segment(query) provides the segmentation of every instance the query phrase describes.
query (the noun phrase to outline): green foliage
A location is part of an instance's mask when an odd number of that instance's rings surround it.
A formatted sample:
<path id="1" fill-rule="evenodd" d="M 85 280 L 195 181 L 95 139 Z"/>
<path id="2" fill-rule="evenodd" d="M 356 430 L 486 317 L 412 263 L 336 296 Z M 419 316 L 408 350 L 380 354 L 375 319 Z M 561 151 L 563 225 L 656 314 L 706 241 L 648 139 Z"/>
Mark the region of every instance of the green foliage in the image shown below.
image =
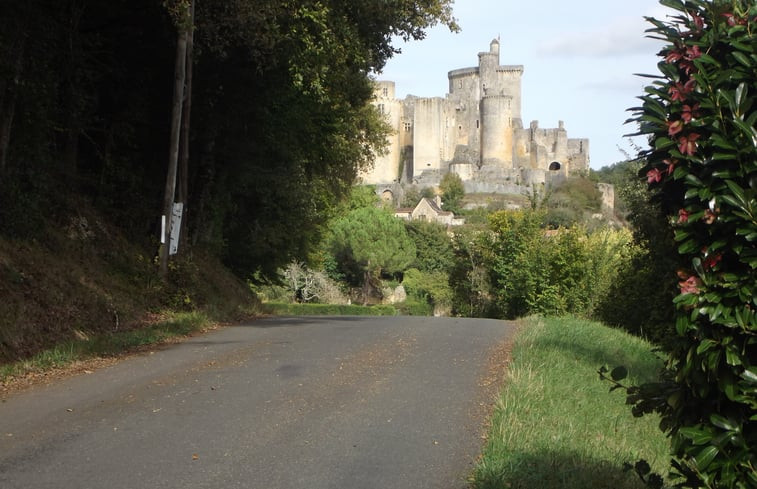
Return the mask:
<path id="1" fill-rule="evenodd" d="M 371 283 L 377 281 L 382 273 L 392 274 L 402 272 L 415 260 L 416 252 L 415 245 L 408 235 L 403 223 L 385 210 L 373 207 L 366 207 L 353 210 L 345 217 L 337 220 L 333 223 L 331 241 L 331 251 L 343 272 L 355 281 L 360 277 L 366 290 Z"/>
<path id="2" fill-rule="evenodd" d="M 415 244 L 416 250 L 416 258 L 411 266 L 425 272 L 449 272 L 453 265 L 454 258 L 451 240 L 447 233 L 446 227 L 440 224 L 433 222 L 417 220 L 412 220 L 405 223 L 408 234 Z"/>
<path id="3" fill-rule="evenodd" d="M 433 189 L 429 187 L 420 188 L 414 185 L 407 188 L 403 196 L 401 203 L 401 207 L 410 208 L 414 208 L 422 198 L 434 198 L 435 194 Z"/>
<path id="4" fill-rule="evenodd" d="M 542 226 L 544 214 L 540 211 L 500 211 L 489 215 L 489 225 L 493 235 L 491 255 L 491 266 L 492 282 L 497 308 L 504 317 L 511 318 L 525 316 L 531 311 L 530 307 L 537 302 L 545 305 L 546 300 L 553 299 L 553 291 L 544 288 L 546 276 L 545 263 L 541 244 L 545 238 Z M 537 290 L 543 300 L 536 301 Z"/>
<path id="5" fill-rule="evenodd" d="M 681 265 L 677 253 L 672 231 L 652 194 L 637 176 L 641 163 L 637 161 L 624 164 L 622 172 L 627 178 L 616 185 L 616 193 L 625 204 L 626 217 L 633 227 L 634 241 L 630 262 L 618 270 L 618 276 L 611 286 L 611 290 L 598 307 L 597 317 L 607 324 L 624 328 L 630 332 L 644 337 L 667 349 L 674 335 L 674 309 L 669 306 L 678 291 L 675 272 Z M 637 304 L 645 304 L 641 309 Z M 629 174 L 633 170 L 633 179 Z"/>
<path id="6" fill-rule="evenodd" d="M 491 235 L 483 231 L 472 229 L 467 226 L 462 229 L 456 231 L 453 237 L 454 262 L 450 274 L 450 281 L 453 291 L 453 313 L 467 317 L 493 317 L 495 314 L 492 294 L 491 275 L 489 269 L 489 258 L 492 248 Z"/>
<path id="7" fill-rule="evenodd" d="M 353 210 L 365 207 L 376 207 L 379 203 L 379 198 L 376 192 L 375 186 L 371 185 L 359 185 L 352 187 L 347 204 L 347 211 Z"/>
<path id="8" fill-rule="evenodd" d="M 668 23 L 652 18 L 650 33 L 668 43 L 660 53 L 664 59 L 658 64 L 661 75 L 646 88 L 633 120 L 640 124 L 640 132 L 650 138 L 651 148 L 644 153 L 646 179 L 659 194 L 660 209 L 673 225 L 678 251 L 686 266 L 678 271 L 680 293 L 675 299 L 677 340 L 668 357 L 668 373 L 662 381 L 629 391 L 629 402 L 635 404 L 635 413 L 658 411 L 662 416 L 661 428 L 671 436 L 675 471 L 681 476 L 681 487 L 757 487 L 757 280 L 757 142 L 757 7 L 752 0 L 713 1 L 695 0 L 663 0 L 663 4 L 677 11 Z"/>
<path id="9" fill-rule="evenodd" d="M 572 176 L 563 182 L 549 189 L 545 193 L 542 206 L 548 210 L 545 219 L 550 228 L 567 227 L 588 222 L 592 214 L 601 212 L 601 194 L 597 188 L 595 182 L 588 178 L 579 176 Z"/>
<path id="10" fill-rule="evenodd" d="M 441 196 L 444 210 L 452 212 L 456 214 L 460 213 L 462 201 L 465 195 L 464 185 L 460 176 L 454 173 L 448 173 L 443 176 L 439 186 L 442 193 Z"/>
<path id="11" fill-rule="evenodd" d="M 405 270 L 402 284 L 405 288 L 409 297 L 431 304 L 437 309 L 448 309 L 452 303 L 452 290 L 449 284 L 449 279 L 447 274 L 443 272 L 426 272 L 413 268 Z"/>
<path id="12" fill-rule="evenodd" d="M 591 318 L 601 302 L 607 299 L 620 271 L 626 267 L 633 255 L 630 233 L 624 230 L 618 231 L 607 229 L 589 233 L 582 227 L 575 227 L 546 232 L 544 228 L 544 211 L 501 211 L 490 215 L 490 228 L 492 235 L 489 254 L 485 254 L 491 271 L 492 293 L 499 313 L 504 317 L 513 318 L 535 313 L 548 314 L 574 314 Z"/>

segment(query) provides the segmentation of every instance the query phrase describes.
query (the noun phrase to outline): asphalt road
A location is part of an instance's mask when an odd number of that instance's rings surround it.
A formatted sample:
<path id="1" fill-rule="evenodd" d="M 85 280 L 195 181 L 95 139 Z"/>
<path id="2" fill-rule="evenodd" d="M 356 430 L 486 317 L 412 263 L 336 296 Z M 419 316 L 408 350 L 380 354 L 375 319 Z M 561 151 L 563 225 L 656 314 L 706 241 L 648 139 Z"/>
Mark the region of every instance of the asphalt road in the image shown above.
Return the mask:
<path id="1" fill-rule="evenodd" d="M 463 488 L 482 445 L 486 412 L 501 379 L 502 347 L 512 335 L 512 325 L 503 321 L 408 317 L 329 317 L 325 318 L 273 318 L 221 329 L 155 352 L 126 359 L 117 365 L 18 393 L 0 401 L 0 488 L 77 488 L 310 488 L 436 488 Z"/>

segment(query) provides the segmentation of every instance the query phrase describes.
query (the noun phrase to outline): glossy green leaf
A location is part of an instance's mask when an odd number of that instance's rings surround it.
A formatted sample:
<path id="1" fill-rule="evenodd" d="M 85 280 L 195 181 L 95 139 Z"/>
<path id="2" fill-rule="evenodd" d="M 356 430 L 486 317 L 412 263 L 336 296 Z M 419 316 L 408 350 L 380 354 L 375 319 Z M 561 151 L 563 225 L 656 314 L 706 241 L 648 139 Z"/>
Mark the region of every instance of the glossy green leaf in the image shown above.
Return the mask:
<path id="1" fill-rule="evenodd" d="M 712 440 L 712 434 L 709 432 L 704 430 L 699 427 L 685 427 L 680 429 L 680 434 L 691 441 L 695 445 L 702 445 L 708 443 Z"/>
<path id="2" fill-rule="evenodd" d="M 697 353 L 700 354 L 708 350 L 714 346 L 720 344 L 716 341 L 711 339 L 704 339 L 700 344 L 697 349 Z"/>
<path id="3" fill-rule="evenodd" d="M 734 51 L 731 53 L 736 60 L 743 65 L 747 67 L 751 67 L 752 65 L 751 61 L 750 60 L 747 56 L 742 53 L 737 51 Z"/>
<path id="4" fill-rule="evenodd" d="M 741 377 L 750 383 L 757 385 L 757 367 L 749 367 L 742 372 Z"/>
<path id="5" fill-rule="evenodd" d="M 707 468 L 717 455 L 719 451 L 717 447 L 710 445 L 701 450 L 694 458 L 694 461 L 697 467 L 700 471 L 704 471 Z"/>

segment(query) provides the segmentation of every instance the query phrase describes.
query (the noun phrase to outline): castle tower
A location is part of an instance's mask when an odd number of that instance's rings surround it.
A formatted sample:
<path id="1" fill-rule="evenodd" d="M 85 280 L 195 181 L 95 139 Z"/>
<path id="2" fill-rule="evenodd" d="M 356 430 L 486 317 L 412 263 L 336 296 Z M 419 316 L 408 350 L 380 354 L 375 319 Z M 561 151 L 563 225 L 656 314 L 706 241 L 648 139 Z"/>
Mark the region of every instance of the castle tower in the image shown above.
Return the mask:
<path id="1" fill-rule="evenodd" d="M 478 54 L 479 60 L 479 72 L 480 94 L 485 97 L 487 91 L 496 92 L 497 86 L 497 69 L 499 68 L 500 52 L 500 45 L 498 40 L 494 39 L 490 44 L 490 50 L 487 52 L 482 52 Z"/>
<path id="2" fill-rule="evenodd" d="M 513 133 L 511 112 L 512 96 L 496 94 L 498 95 L 486 95 L 482 98 L 480 106 L 482 124 L 481 135 L 481 164 L 485 166 L 494 166 L 508 169 L 513 167 Z"/>

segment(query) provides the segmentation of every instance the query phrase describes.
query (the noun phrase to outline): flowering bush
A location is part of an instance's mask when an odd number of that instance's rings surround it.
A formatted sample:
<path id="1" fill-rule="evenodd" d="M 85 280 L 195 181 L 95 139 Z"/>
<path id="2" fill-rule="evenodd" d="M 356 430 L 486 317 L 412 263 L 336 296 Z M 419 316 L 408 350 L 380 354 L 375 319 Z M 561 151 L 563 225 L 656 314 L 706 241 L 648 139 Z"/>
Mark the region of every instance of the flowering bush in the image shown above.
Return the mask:
<path id="1" fill-rule="evenodd" d="M 659 191 L 661 203 L 674 228 L 678 249 L 685 265 L 678 273 L 680 293 L 674 301 L 677 309 L 676 329 L 679 340 L 668 356 L 666 381 L 629 390 L 629 399 L 636 415 L 655 410 L 662 415 L 661 428 L 672 436 L 673 466 L 682 487 L 757 487 L 757 270 L 757 4 L 752 0 L 660 0 L 678 13 L 667 21 L 648 19 L 654 26 L 647 32 L 667 43 L 661 52 L 660 72 L 641 98 L 644 106 L 634 109 L 641 134 L 648 135 L 651 148 L 641 155 L 647 163 L 642 172 L 651 186 Z"/>

